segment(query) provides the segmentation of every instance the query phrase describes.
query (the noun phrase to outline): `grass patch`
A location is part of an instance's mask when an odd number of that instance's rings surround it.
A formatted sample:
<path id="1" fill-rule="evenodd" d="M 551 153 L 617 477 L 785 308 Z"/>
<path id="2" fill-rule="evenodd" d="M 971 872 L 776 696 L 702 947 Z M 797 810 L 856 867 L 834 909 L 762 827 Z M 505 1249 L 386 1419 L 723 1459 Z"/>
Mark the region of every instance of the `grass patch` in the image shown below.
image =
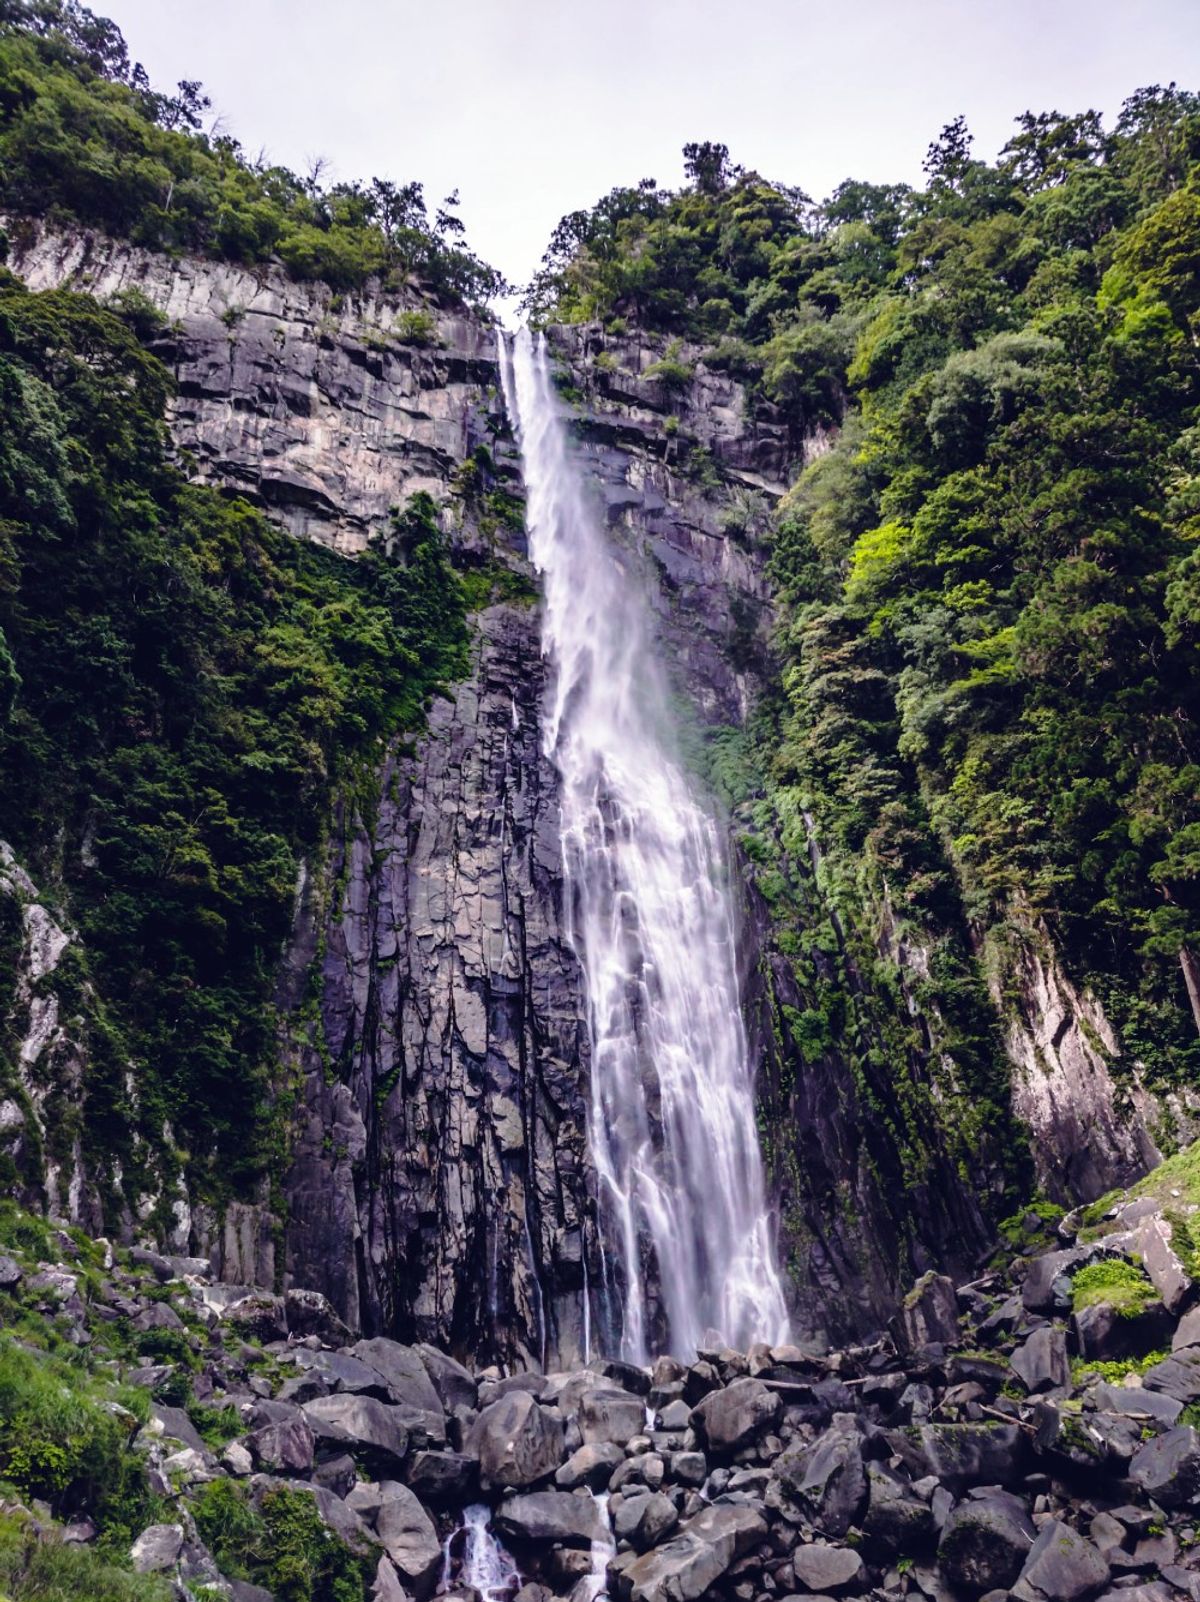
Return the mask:
<path id="1" fill-rule="evenodd" d="M 361 1602 L 373 1564 L 370 1559 L 357 1556 L 322 1523 L 313 1497 L 304 1492 L 285 1489 L 269 1490 L 255 1506 L 245 1488 L 228 1480 L 217 1480 L 203 1488 L 193 1507 L 198 1531 L 225 1574 L 266 1586 L 282 1602 Z"/>
<path id="2" fill-rule="evenodd" d="M 35 1540 L 27 1521 L 14 1514 L 0 1514 L 0 1593 L 7 1602 L 91 1602 L 170 1602 L 172 1594 L 167 1582 L 157 1576 L 133 1574 L 90 1548 Z"/>
<path id="3" fill-rule="evenodd" d="M 1072 1307 L 1075 1314 L 1087 1307 L 1103 1303 L 1112 1306 L 1121 1317 L 1131 1318 L 1140 1315 L 1158 1297 L 1154 1287 L 1141 1269 L 1122 1259 L 1110 1259 L 1081 1268 L 1072 1280 Z"/>

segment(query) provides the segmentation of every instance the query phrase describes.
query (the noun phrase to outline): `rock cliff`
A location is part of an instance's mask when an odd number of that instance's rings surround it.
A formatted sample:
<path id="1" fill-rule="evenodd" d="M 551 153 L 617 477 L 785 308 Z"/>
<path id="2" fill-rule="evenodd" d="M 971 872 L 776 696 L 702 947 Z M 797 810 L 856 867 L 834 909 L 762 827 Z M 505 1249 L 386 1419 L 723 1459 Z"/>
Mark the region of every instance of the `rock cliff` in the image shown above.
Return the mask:
<path id="1" fill-rule="evenodd" d="M 197 477 L 259 502 L 294 533 L 351 554 L 386 532 L 388 511 L 419 489 L 433 493 L 462 562 L 509 576 L 478 615 L 469 675 L 432 708 L 420 738 L 395 741 L 381 770 L 343 800 L 323 859 L 308 865 L 279 987 L 286 1057 L 296 1088 L 295 1150 L 282 1189 L 214 1215 L 178 1199 L 176 1242 L 210 1253 L 226 1277 L 321 1288 L 349 1325 L 517 1361 L 571 1360 L 583 1349 L 583 1287 L 600 1283 L 585 1132 L 587 1045 L 579 971 L 562 935 L 555 777 L 540 747 L 542 657 L 523 534 L 482 511 L 469 486 L 478 468 L 512 484 L 514 469 L 497 392 L 493 331 L 476 319 L 409 299 L 345 298 L 282 276 L 187 258 L 172 261 L 87 233 L 67 237 L 12 224 L 13 265 L 34 288 L 66 283 L 101 296 L 141 294 L 165 319 L 152 344 L 177 378 L 171 422 L 182 459 Z M 966 1275 L 989 1245 L 1000 1179 L 985 1137 L 969 1169 L 952 1134 L 971 1117 L 936 1008 L 926 1000 L 929 954 L 874 904 L 875 952 L 853 945 L 824 871 L 820 828 L 806 815 L 786 908 L 737 815 L 732 860 L 741 887 L 743 988 L 760 1079 L 766 1141 L 802 1330 L 845 1334 L 879 1325 L 912 1272 L 938 1265 Z M 661 342 L 573 327 L 550 336 L 601 509 L 635 581 L 648 592 L 677 688 L 685 743 L 709 780 L 715 751 L 738 738 L 772 682 L 767 536 L 771 508 L 814 443 L 792 438 L 695 349 L 672 365 Z M 1144 1097 L 1123 1104 L 1109 1068 L 1116 1048 L 1097 1002 L 1072 990 L 1050 956 L 996 982 L 1018 994 L 1005 1042 L 1042 1187 L 1068 1201 L 1134 1178 L 1157 1154 L 1147 1127 L 1159 1110 Z M 791 1031 L 821 985 L 841 986 L 910 1021 L 919 1046 L 895 1061 L 882 1034 L 868 1075 L 852 1074 L 840 1039 L 802 1050 Z M 898 1129 L 915 1093 L 937 1108 L 914 1182 Z M 55 1192 L 69 1214 L 97 1223 L 79 1162 Z M 807 982 L 786 946 L 798 921 L 820 946 Z"/>

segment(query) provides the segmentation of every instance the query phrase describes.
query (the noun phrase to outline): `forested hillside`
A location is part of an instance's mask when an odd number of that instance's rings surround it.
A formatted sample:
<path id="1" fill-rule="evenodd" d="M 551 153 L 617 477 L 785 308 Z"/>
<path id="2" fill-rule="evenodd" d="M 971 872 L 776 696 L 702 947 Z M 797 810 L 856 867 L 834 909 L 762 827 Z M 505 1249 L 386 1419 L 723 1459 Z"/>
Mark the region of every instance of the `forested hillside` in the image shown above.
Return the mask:
<path id="1" fill-rule="evenodd" d="M 887 1047 L 846 978 L 832 983 L 795 888 L 815 841 L 827 856 L 822 869 L 867 970 L 886 960 L 895 929 L 933 958 L 915 986 L 940 1017 L 971 1111 L 961 1161 L 997 1118 L 1007 1073 L 979 986 L 990 980 L 1003 1012 L 1024 952 L 1054 943 L 1075 983 L 1097 994 L 1118 1032 L 1122 1075 L 1186 1089 L 1200 1070 L 1200 733 L 1196 719 L 1200 581 L 1197 406 L 1200 401 L 1200 98 L 1173 85 L 1136 92 L 1108 130 L 1096 114 L 1026 113 L 996 162 L 978 160 L 962 118 L 929 146 L 924 190 L 846 180 L 824 203 L 732 165 L 723 145 L 688 146 L 688 185 L 671 193 L 646 180 L 562 221 L 529 296 L 538 317 L 654 331 L 677 342 L 651 370 L 667 394 L 683 394 L 696 362 L 743 376 L 757 416 L 785 424 L 807 464 L 772 518 L 743 500 L 726 514 L 733 536 L 765 539 L 782 612 L 771 641 L 777 692 L 755 726 L 754 781 L 741 774 L 741 817 L 810 1004 L 786 1020 L 800 1060 L 813 1060 L 843 1036 L 853 1043 L 865 1078 L 888 1076 Z M 921 1106 L 893 1111 L 915 1149 L 909 1177 L 921 1172 Z M 893 972 L 892 1051 L 905 1045 L 902 975 Z"/>

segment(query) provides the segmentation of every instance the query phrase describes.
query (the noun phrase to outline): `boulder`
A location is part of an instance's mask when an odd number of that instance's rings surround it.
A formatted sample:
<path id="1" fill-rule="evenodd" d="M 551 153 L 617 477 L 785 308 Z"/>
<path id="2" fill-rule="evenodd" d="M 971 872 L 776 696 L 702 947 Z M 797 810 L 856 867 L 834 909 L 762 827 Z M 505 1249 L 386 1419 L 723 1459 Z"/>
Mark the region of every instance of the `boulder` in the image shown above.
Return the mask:
<path id="1" fill-rule="evenodd" d="M 1073 1247 L 1060 1251 L 1044 1254 L 1031 1260 L 1022 1286 L 1021 1301 L 1026 1310 L 1044 1313 L 1064 1310 L 1071 1305 L 1071 1277 L 1074 1270 L 1090 1259 L 1092 1253 L 1087 1247 Z"/>
<path id="2" fill-rule="evenodd" d="M 302 1371 L 317 1375 L 330 1391 L 372 1394 L 382 1400 L 388 1400 L 390 1396 L 389 1387 L 376 1369 L 343 1351 L 310 1351 L 303 1347 L 297 1347 L 292 1354 L 293 1360 Z"/>
<path id="3" fill-rule="evenodd" d="M 867 1483 L 860 1438 L 855 1430 L 836 1422 L 812 1447 L 795 1448 L 783 1454 L 775 1463 L 776 1473 L 795 1500 L 807 1510 L 815 1527 L 831 1536 L 842 1537 L 861 1515 L 867 1499 Z"/>
<path id="4" fill-rule="evenodd" d="M 1142 1445 L 1133 1456 L 1129 1469 L 1129 1476 L 1145 1493 L 1166 1508 L 1177 1507 L 1194 1499 L 1200 1490 L 1200 1438 L 1193 1427 L 1185 1426 L 1172 1429 Z"/>
<path id="5" fill-rule="evenodd" d="M 670 1498 L 660 1492 L 648 1492 L 641 1494 L 627 1494 L 623 1496 L 613 1518 L 613 1530 L 618 1540 L 626 1540 L 637 1552 L 645 1551 L 659 1544 L 674 1530 L 680 1518 Z"/>
<path id="6" fill-rule="evenodd" d="M 169 1304 L 161 1302 L 153 1302 L 133 1318 L 132 1327 L 139 1331 L 162 1329 L 178 1331 L 185 1328 L 182 1319 Z"/>
<path id="7" fill-rule="evenodd" d="M 792 1564 L 797 1580 L 812 1593 L 832 1593 L 844 1588 L 858 1578 L 863 1568 L 862 1558 L 852 1549 L 819 1542 L 811 1545 L 797 1547 L 792 1554 Z"/>
<path id="8" fill-rule="evenodd" d="M 350 1341 L 350 1331 L 338 1316 L 327 1298 L 318 1291 L 293 1288 L 286 1291 L 284 1297 L 284 1309 L 288 1332 L 294 1339 L 312 1335 L 331 1345 L 340 1344 Z"/>
<path id="9" fill-rule="evenodd" d="M 1098 1590 L 1109 1582 L 1110 1565 L 1091 1542 L 1061 1521 L 1050 1519 L 1041 1528 L 1026 1559 L 1020 1575 L 1012 1589 L 1012 1595 L 1023 1602 L 1072 1602 Z"/>
<path id="10" fill-rule="evenodd" d="M 1159 1392 L 1146 1389 L 1143 1385 L 1116 1385 L 1101 1381 L 1092 1388 L 1091 1397 L 1097 1409 L 1116 1413 L 1139 1419 L 1154 1419 L 1170 1427 L 1175 1423 L 1184 1405 L 1180 1401 Z"/>
<path id="11" fill-rule="evenodd" d="M 410 1602 L 396 1568 L 389 1557 L 385 1554 L 380 1556 L 376 1570 L 370 1594 L 371 1602 Z"/>
<path id="12" fill-rule="evenodd" d="M 946 1519 L 938 1549 L 938 1563 L 942 1576 L 951 1586 L 975 1593 L 1010 1587 L 1021 1572 L 1036 1538 L 1036 1530 L 1023 1503 L 1016 1497 L 1002 1491 L 992 1491 L 985 1496 L 961 1502 Z"/>
<path id="13" fill-rule="evenodd" d="M 1167 1395 L 1186 1405 L 1200 1399 L 1200 1345 L 1180 1348 L 1163 1361 L 1147 1370 L 1143 1377 L 1143 1384 L 1146 1389 Z"/>
<path id="14" fill-rule="evenodd" d="M 604 1537 L 605 1527 L 597 1503 L 590 1495 L 556 1491 L 540 1491 L 509 1496 L 500 1503 L 494 1517 L 494 1528 L 501 1537 L 532 1543 L 552 1543 L 570 1546 L 589 1547 Z"/>
<path id="15" fill-rule="evenodd" d="M 1080 1355 L 1090 1360 L 1113 1361 L 1140 1355 L 1166 1343 L 1173 1327 L 1173 1322 L 1162 1303 L 1156 1300 L 1135 1316 L 1127 1316 L 1106 1302 L 1099 1302 L 1083 1308 L 1073 1316 L 1073 1324 Z"/>
<path id="16" fill-rule="evenodd" d="M 245 1443 L 257 1464 L 266 1471 L 304 1474 L 313 1468 L 315 1440 L 312 1428 L 306 1418 L 298 1417 L 289 1421 L 265 1425 L 250 1434 Z"/>
<path id="17" fill-rule="evenodd" d="M 707 1594 L 737 1559 L 765 1538 L 768 1529 L 761 1515 L 751 1507 L 718 1502 L 700 1511 L 684 1525 L 672 1539 L 641 1556 L 617 1573 L 617 1590 L 625 1602 L 696 1602 Z"/>
<path id="18" fill-rule="evenodd" d="M 394 1401 L 425 1412 L 441 1414 L 443 1410 L 442 1402 L 418 1351 L 413 1348 L 383 1337 L 358 1340 L 349 1350 L 351 1355 L 367 1365 L 382 1376 Z"/>
<path id="19" fill-rule="evenodd" d="M 482 1479 L 489 1486 L 519 1488 L 532 1485 L 554 1473 L 563 1457 L 563 1429 L 561 1421 L 544 1410 L 528 1391 L 512 1391 L 484 1409 L 471 1427 L 466 1444 L 467 1450 L 479 1458 Z"/>
<path id="20" fill-rule="evenodd" d="M 225 1305 L 219 1316 L 246 1339 L 255 1339 L 266 1342 L 286 1340 L 288 1331 L 284 1299 L 267 1291 L 255 1290 Z"/>
<path id="21" fill-rule="evenodd" d="M 889 1443 L 915 1479 L 931 1475 L 943 1482 L 954 1494 L 960 1495 L 973 1485 L 1010 1486 L 1019 1482 L 1025 1471 L 1027 1446 L 1024 1435 L 1017 1425 L 994 1423 L 924 1423 L 905 1431 L 889 1431 L 887 1437 Z"/>
<path id="22" fill-rule="evenodd" d="M 931 1272 L 922 1275 L 905 1299 L 897 1318 L 897 1328 L 902 1348 L 914 1351 L 931 1344 L 950 1345 L 958 1338 L 958 1313 L 957 1298 L 953 1281 L 949 1277 Z"/>
<path id="23" fill-rule="evenodd" d="M 625 1461 L 622 1448 L 612 1443 L 591 1443 L 579 1447 L 555 1473 L 555 1485 L 561 1489 L 571 1490 L 583 1485 L 596 1491 L 607 1485 L 614 1470 Z"/>
<path id="24" fill-rule="evenodd" d="M 1142 1220 L 1137 1231 L 1137 1248 L 1141 1265 L 1157 1291 L 1168 1312 L 1177 1318 L 1195 1297 L 1197 1286 L 1172 1245 L 1173 1225 L 1158 1212 Z"/>
<path id="25" fill-rule="evenodd" d="M 1014 1351 L 1010 1359 L 1010 1365 L 1030 1394 L 1046 1390 L 1069 1387 L 1071 1378 L 1065 1331 L 1052 1325 L 1045 1325 L 1033 1331 L 1024 1343 Z"/>
<path id="26" fill-rule="evenodd" d="M 448 1412 L 457 1407 L 475 1408 L 478 1403 L 478 1386 L 472 1374 L 455 1359 L 427 1344 L 418 1344 L 414 1349 L 418 1354 L 441 1401 L 444 1410 Z"/>
<path id="27" fill-rule="evenodd" d="M 596 1389 L 584 1395 L 579 1406 L 579 1421 L 584 1444 L 613 1443 L 622 1446 L 646 1430 L 646 1404 L 642 1397 L 618 1389 Z"/>
<path id="28" fill-rule="evenodd" d="M 172 1568 L 178 1559 L 183 1546 L 184 1534 L 183 1525 L 174 1523 L 150 1525 L 137 1537 L 130 1550 L 130 1561 L 135 1572 L 142 1573 L 160 1572 Z"/>
<path id="29" fill-rule="evenodd" d="M 432 1503 L 443 1504 L 468 1501 L 478 1476 L 478 1463 L 472 1456 L 448 1451 L 421 1450 L 414 1453 L 407 1467 L 406 1483 L 421 1498 Z"/>
<path id="30" fill-rule="evenodd" d="M 1182 1316 L 1173 1335 L 1171 1345 L 1173 1352 L 1192 1345 L 1200 1346 L 1200 1307 L 1193 1307 Z"/>
<path id="31" fill-rule="evenodd" d="M 912 1494 L 907 1484 L 883 1465 L 872 1462 L 867 1465 L 868 1498 L 866 1511 L 862 1518 L 862 1528 L 873 1548 L 887 1556 L 908 1556 L 933 1540 L 934 1522 L 930 1506 Z"/>
<path id="32" fill-rule="evenodd" d="M 363 1448 L 397 1466 L 402 1463 L 408 1450 L 409 1435 L 400 1409 L 366 1396 L 355 1394 L 338 1394 L 308 1402 L 301 1409 L 316 1439 Z"/>
<path id="33" fill-rule="evenodd" d="M 753 1440 L 776 1422 L 783 1408 L 780 1396 L 759 1380 L 747 1377 L 737 1379 L 724 1388 L 710 1393 L 693 1409 L 692 1424 L 711 1449 L 720 1452 L 732 1452 Z"/>
<path id="34" fill-rule="evenodd" d="M 375 1525 L 376 1532 L 402 1583 L 418 1598 L 427 1597 L 431 1592 L 441 1566 L 441 1545 L 433 1522 L 414 1494 L 405 1485 L 389 1484 L 387 1496 L 376 1514 Z"/>

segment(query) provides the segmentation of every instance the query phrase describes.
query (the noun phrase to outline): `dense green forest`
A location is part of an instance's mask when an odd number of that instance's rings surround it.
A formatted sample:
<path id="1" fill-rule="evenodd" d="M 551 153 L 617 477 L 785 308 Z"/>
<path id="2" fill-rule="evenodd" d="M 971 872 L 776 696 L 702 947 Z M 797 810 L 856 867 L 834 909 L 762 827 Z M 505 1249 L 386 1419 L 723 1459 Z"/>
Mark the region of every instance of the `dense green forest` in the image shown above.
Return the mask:
<path id="1" fill-rule="evenodd" d="M 89 1015 L 91 1074 L 85 1108 L 59 1109 L 55 1136 L 68 1145 L 82 1110 L 85 1139 L 101 1151 L 120 1151 L 126 1176 L 136 1175 L 135 1129 L 155 1139 L 166 1119 L 197 1168 L 230 1187 L 262 1164 L 274 1135 L 264 1106 L 276 1044 L 268 998 L 291 914 L 300 855 L 320 843 L 335 784 L 351 780 L 390 733 L 419 725 L 424 695 L 463 667 L 466 638 L 464 586 L 448 564 L 432 502 L 416 496 L 396 521 L 394 541 L 355 563 L 280 533 L 246 503 L 189 485 L 166 457 L 167 372 L 139 341 L 148 312 L 140 299 L 107 307 L 74 292 L 30 293 L 6 272 L 0 286 L 0 831 L 37 875 L 62 886 L 84 941 L 70 950 L 78 998 Z M 136 1109 L 126 1089 L 126 1061 L 138 1065 Z"/>
<path id="2" fill-rule="evenodd" d="M 196 252 L 249 265 L 277 256 L 296 278 L 323 280 L 341 290 L 359 288 L 373 275 L 394 286 L 414 279 L 434 295 L 482 302 L 504 289 L 503 278 L 468 249 L 453 194 L 429 217 L 422 184 L 382 178 L 323 186 L 318 168 L 303 178 L 278 165 L 249 159 L 232 135 L 200 131 L 209 102 L 198 83 L 184 80 L 173 95 L 155 92 L 116 25 L 71 0 L 0 0 L 0 212 L 45 217 L 54 224 L 84 223 L 156 250 Z"/>
<path id="3" fill-rule="evenodd" d="M 1200 948 L 1200 633 L 1200 98 L 1173 85 L 1137 91 L 1107 131 L 1096 114 L 1025 113 L 997 162 L 977 160 L 961 117 L 929 147 L 924 190 L 846 180 L 823 204 L 733 165 L 723 145 L 688 146 L 688 185 L 674 194 L 647 180 L 562 220 L 528 298 L 536 317 L 653 330 L 673 341 L 652 373 L 680 396 L 696 360 L 741 376 L 757 416 L 784 423 L 807 462 L 766 535 L 783 614 L 773 642 L 779 693 L 761 724 L 758 751 L 768 795 L 743 815 L 775 830 L 793 860 L 808 855 L 802 813 L 813 815 L 848 909 L 887 905 L 929 945 L 957 925 L 988 975 L 1005 971 L 1002 949 L 1052 936 L 1076 980 L 1091 983 L 1119 1027 L 1124 1047 L 1158 1082 L 1193 1083 L 1200 1068 L 1200 996 L 1190 999 Z M 800 1053 L 828 1045 L 828 1007 L 800 1022 Z M 961 986 L 947 978 L 931 999 L 941 1008 Z"/>

